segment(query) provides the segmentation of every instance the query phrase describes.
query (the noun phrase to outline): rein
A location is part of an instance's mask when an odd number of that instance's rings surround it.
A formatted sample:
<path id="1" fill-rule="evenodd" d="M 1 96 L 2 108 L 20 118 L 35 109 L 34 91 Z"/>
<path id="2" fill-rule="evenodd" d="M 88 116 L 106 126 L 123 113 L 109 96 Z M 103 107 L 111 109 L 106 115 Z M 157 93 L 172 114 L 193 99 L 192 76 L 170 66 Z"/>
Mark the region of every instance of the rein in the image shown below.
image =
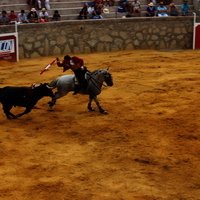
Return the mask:
<path id="1" fill-rule="evenodd" d="M 106 87 L 108 86 L 106 85 L 105 84 L 98 81 L 94 78 L 93 78 L 91 74 L 87 73 L 88 76 L 90 76 L 90 78 L 94 80 L 98 83 Z M 95 84 L 93 81 L 92 83 L 100 90 Z M 91 81 L 92 81 L 92 80 L 91 79 Z"/>

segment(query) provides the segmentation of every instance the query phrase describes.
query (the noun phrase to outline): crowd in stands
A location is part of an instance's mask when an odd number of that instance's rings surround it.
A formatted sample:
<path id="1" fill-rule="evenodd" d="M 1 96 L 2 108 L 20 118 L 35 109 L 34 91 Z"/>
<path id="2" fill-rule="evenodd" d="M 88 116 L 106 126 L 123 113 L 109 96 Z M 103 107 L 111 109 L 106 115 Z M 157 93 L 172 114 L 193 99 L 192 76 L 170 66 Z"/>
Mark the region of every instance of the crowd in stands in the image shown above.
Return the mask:
<path id="1" fill-rule="evenodd" d="M 146 15 L 151 17 L 154 16 L 162 17 L 173 16 L 187 16 L 191 10 L 190 6 L 188 2 L 188 0 L 183 0 L 183 2 L 181 6 L 181 9 L 178 9 L 176 5 L 170 1 L 169 0 L 167 1 L 160 1 L 157 5 L 157 6 L 152 3 L 153 2 L 149 3 L 149 4 L 146 11 Z M 166 5 L 169 5 L 169 9 L 167 9 Z"/>
<path id="2" fill-rule="evenodd" d="M 49 0 L 26 0 L 27 4 L 31 6 L 36 6 L 30 9 L 29 13 L 25 13 L 22 9 L 20 13 L 16 14 L 14 10 L 11 10 L 9 14 L 4 10 L 2 12 L 0 16 L 0 25 L 6 25 L 16 23 L 34 23 L 54 21 L 60 21 L 61 17 L 57 9 L 54 12 L 53 17 L 49 17 L 48 11 L 50 8 L 49 4 Z M 180 11 L 176 6 L 171 0 L 160 1 L 158 0 L 148 0 L 148 5 L 146 9 L 146 17 L 152 17 L 159 16 L 157 17 L 174 16 L 187 16 L 190 10 L 190 6 L 187 0 L 183 0 Z M 109 7 L 114 5 L 115 0 L 91 0 L 91 3 L 85 3 L 79 14 L 78 19 L 82 20 L 83 19 L 90 19 L 88 18 L 97 19 L 103 19 L 102 13 L 109 13 Z M 126 17 L 131 17 L 135 15 L 140 16 L 141 12 L 141 6 L 139 0 L 134 0 L 130 1 L 126 0 L 120 0 L 119 3 L 118 12 L 124 12 L 128 13 Z M 169 4 L 169 8 L 165 7 Z"/>
<path id="3" fill-rule="evenodd" d="M 172 0 L 158 1 L 160 0 L 148 0 L 148 5 L 146 9 L 146 16 L 149 17 L 153 17 L 158 16 L 158 17 L 177 16 L 187 16 L 190 10 L 190 6 L 188 2 L 188 0 L 183 0 L 183 2 L 181 6 L 181 9 L 178 9 L 176 5 L 173 2 L 172 4 Z M 118 10 L 120 12 L 128 12 L 127 17 L 136 16 L 140 16 L 141 12 L 141 5 L 139 1 L 140 0 L 127 1 L 129 0 L 120 0 L 120 6 Z M 169 8 L 167 8 L 167 5 L 169 5 Z"/>
<path id="4" fill-rule="evenodd" d="M 41 23 L 45 22 L 54 21 L 60 21 L 61 19 L 61 17 L 58 11 L 59 10 L 55 10 L 53 15 L 50 20 L 48 12 L 49 8 L 50 10 L 49 0 L 26 0 L 26 3 L 31 7 L 28 13 L 25 13 L 25 10 L 21 10 L 21 12 L 17 14 L 16 14 L 14 10 L 11 10 L 9 15 L 7 12 L 8 11 L 3 10 L 0 16 L 0 25 L 7 25 L 17 23 L 17 24 L 26 23 L 37 23 L 41 22 Z"/>
<path id="5" fill-rule="evenodd" d="M 188 0 L 183 0 L 183 2 L 181 6 L 181 9 L 178 9 L 176 5 L 171 1 L 173 0 L 147 0 L 148 4 L 146 8 L 146 16 L 148 17 L 152 17 L 159 16 L 157 17 L 176 16 L 187 16 L 190 10 L 190 6 L 188 2 Z M 79 14 L 78 20 L 79 19 L 86 19 L 90 18 L 95 19 L 101 19 L 103 18 L 102 13 L 108 13 L 109 11 L 109 7 L 114 5 L 115 1 L 116 0 L 91 0 L 91 2 L 89 3 L 85 3 Z M 123 12 L 127 14 L 126 17 L 141 16 L 141 5 L 139 0 L 130 0 L 132 1 L 126 0 L 120 0 L 119 3 L 118 12 Z M 169 8 L 165 7 L 169 4 Z"/>
<path id="6" fill-rule="evenodd" d="M 34 8 L 33 8 L 29 11 L 30 12 L 26 14 L 24 10 L 20 10 L 22 11 L 18 14 L 15 14 L 14 10 L 11 10 L 9 15 L 4 9 L 2 12 L 0 16 L 0 25 L 7 25 L 17 23 L 17 24 L 26 23 L 40 23 L 52 21 L 60 21 L 61 19 L 61 17 L 58 11 L 59 10 L 55 10 L 53 15 L 51 19 L 49 17 L 48 11 L 44 8 L 41 9 L 41 11 L 39 11 Z"/>
<path id="7" fill-rule="evenodd" d="M 42 8 L 46 8 L 48 11 L 50 9 L 49 0 L 26 0 L 26 3 L 30 5 L 31 9 L 33 7 L 37 9 L 37 8 L 41 10 Z"/>

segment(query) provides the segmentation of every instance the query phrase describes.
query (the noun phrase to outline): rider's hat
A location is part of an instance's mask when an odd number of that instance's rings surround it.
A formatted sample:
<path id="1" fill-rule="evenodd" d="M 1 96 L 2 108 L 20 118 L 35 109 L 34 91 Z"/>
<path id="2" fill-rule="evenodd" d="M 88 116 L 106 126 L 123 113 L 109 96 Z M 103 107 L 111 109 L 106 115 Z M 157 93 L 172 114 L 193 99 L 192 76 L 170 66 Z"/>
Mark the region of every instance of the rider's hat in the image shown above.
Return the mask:
<path id="1" fill-rule="evenodd" d="M 64 60 L 71 60 L 71 57 L 68 55 L 67 54 L 64 58 Z"/>

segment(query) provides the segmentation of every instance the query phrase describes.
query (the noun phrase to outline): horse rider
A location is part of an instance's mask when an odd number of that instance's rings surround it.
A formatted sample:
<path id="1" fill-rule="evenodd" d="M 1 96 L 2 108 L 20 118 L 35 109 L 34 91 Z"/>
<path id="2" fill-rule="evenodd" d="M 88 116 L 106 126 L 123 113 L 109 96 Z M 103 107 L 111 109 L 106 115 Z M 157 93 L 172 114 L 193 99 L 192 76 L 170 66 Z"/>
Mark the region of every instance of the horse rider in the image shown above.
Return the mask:
<path id="1" fill-rule="evenodd" d="M 75 90 L 73 94 L 76 95 L 82 88 L 85 91 L 87 87 L 87 81 L 85 79 L 85 73 L 87 72 L 87 68 L 84 66 L 84 62 L 83 59 L 79 58 L 75 56 L 71 57 L 69 55 L 65 55 L 67 56 L 64 56 L 64 60 L 61 63 L 59 59 L 60 58 L 56 58 L 57 62 L 57 66 L 59 67 L 63 67 L 63 72 L 64 72 L 69 69 L 70 69 L 74 72 L 75 76 L 78 81 L 78 84 L 76 80 L 75 81 Z"/>

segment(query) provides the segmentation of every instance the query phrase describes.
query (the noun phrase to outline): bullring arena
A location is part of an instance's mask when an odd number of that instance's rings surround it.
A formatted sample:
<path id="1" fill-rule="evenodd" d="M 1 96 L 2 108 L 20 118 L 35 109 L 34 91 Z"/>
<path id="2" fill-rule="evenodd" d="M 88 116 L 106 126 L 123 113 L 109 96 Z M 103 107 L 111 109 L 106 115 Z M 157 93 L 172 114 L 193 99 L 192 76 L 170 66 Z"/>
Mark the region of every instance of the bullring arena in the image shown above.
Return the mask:
<path id="1" fill-rule="evenodd" d="M 97 111 L 93 112 L 87 110 L 88 95 L 72 95 L 72 92 L 57 101 L 53 112 L 48 111 L 47 102 L 51 99 L 47 97 L 42 98 L 30 113 L 19 118 L 8 120 L 2 111 L 0 114 L 0 124 L 1 128 L 0 141 L 0 200 L 196 200 L 200 199 L 200 173 L 199 164 L 200 146 L 199 125 L 200 121 L 199 94 L 200 79 L 199 75 L 200 51 L 196 50 L 173 51 L 169 52 L 149 50 L 138 50 L 130 51 L 120 51 L 100 53 L 76 54 L 76 56 L 83 58 L 89 70 L 110 68 L 110 72 L 113 76 L 114 85 L 110 87 L 103 87 L 102 93 L 98 96 L 102 107 L 109 113 L 105 115 Z M 0 61 L 1 68 L 0 75 L 1 87 L 8 86 L 28 86 L 34 83 L 47 83 L 59 76 L 63 75 L 62 69 L 54 65 L 41 76 L 40 71 L 57 56 L 46 57 L 23 59 L 16 63 L 10 63 L 6 61 Z M 16 107 L 12 109 L 13 113 L 18 113 L 25 108 Z M 59 55 L 60 59 L 65 55 Z M 65 74 L 71 74 L 68 70 Z"/>

